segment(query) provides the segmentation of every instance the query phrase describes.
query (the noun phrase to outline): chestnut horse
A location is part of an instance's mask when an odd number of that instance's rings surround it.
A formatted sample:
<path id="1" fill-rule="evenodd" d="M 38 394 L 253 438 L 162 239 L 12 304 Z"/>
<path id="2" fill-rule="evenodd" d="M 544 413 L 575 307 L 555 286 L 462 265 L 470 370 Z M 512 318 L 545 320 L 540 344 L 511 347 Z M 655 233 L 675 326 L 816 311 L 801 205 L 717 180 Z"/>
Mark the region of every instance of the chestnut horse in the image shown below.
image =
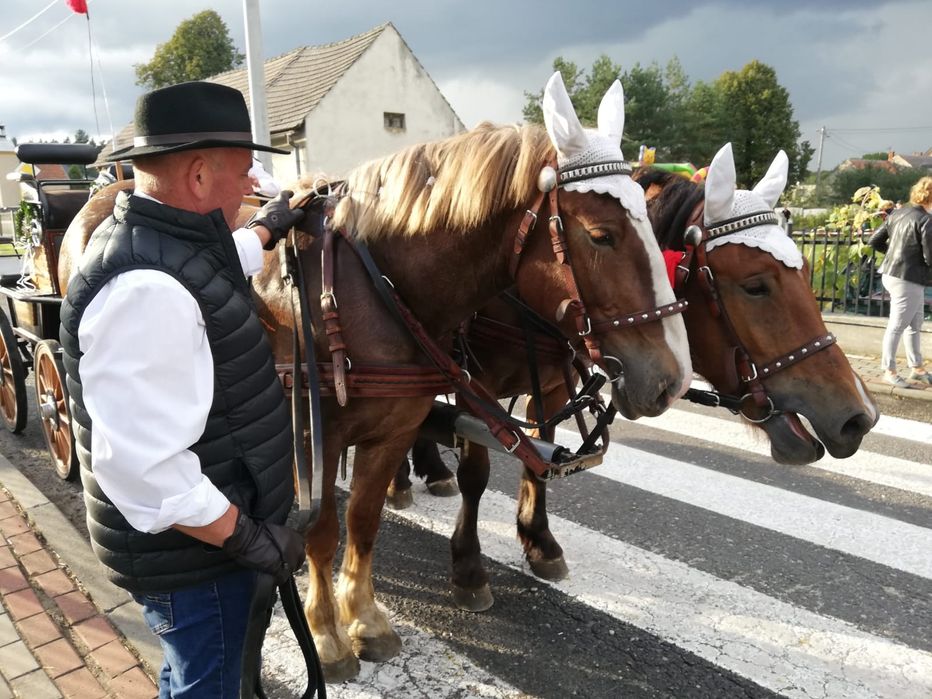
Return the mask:
<path id="1" fill-rule="evenodd" d="M 825 448 L 836 458 L 850 457 L 880 416 L 873 399 L 836 344 L 821 345 L 828 334 L 809 285 L 809 273 L 802 257 L 782 261 L 773 254 L 793 258 L 792 242 L 775 227 L 755 231 L 761 239 L 739 240 L 706 250 L 707 273 L 693 255 L 687 278 L 678 290 L 690 303 L 684 315 L 694 368 L 722 394 L 736 397 L 735 406 L 752 424 L 767 433 L 774 461 L 802 466 L 822 458 Z M 660 246 L 666 250 L 684 251 L 684 231 L 695 223 L 709 249 L 709 222 L 741 216 L 750 204 L 755 211 L 771 210 L 786 183 L 786 160 L 782 152 L 754 192 L 734 192 L 734 167 L 729 143 L 717 154 L 704 187 L 662 170 L 647 168 L 636 171 L 633 178 L 645 188 L 649 215 Z M 451 543 L 454 599 L 461 608 L 479 612 L 493 603 L 482 564 L 476 524 L 479 501 L 489 476 L 488 451 L 472 443 L 467 453 L 461 454 L 457 474 L 463 501 Z M 520 316 L 514 305 L 497 298 L 478 313 L 486 320 L 515 328 L 514 342 L 489 344 L 476 337 L 470 344 L 482 383 L 502 397 L 529 394 L 531 387 Z M 546 484 L 524 468 L 518 494 L 517 532 L 532 572 L 545 579 L 562 579 L 568 572 L 561 548 L 549 530 L 546 508 Z M 781 357 L 807 356 L 761 381 L 771 402 L 754 402 L 735 362 L 740 347 L 762 370 Z M 450 477 L 435 444 L 419 439 L 412 453 L 416 474 L 426 476 L 432 493 Z M 546 418 L 564 405 L 568 395 L 560 365 L 541 360 L 539 372 Z M 410 482 L 405 461 L 389 491 L 388 504 L 401 508 L 410 504 Z M 797 414 L 806 415 L 818 435 L 818 441 L 802 425 Z M 711 301 L 707 280 L 712 279 L 722 307 Z M 718 197 L 710 219 L 706 199 L 711 190 Z M 534 415 L 533 404 L 528 401 L 528 414 Z M 464 589 L 482 592 L 464 595 Z"/>
<path id="2" fill-rule="evenodd" d="M 663 271 L 663 260 L 646 216 L 643 193 L 624 172 L 585 171 L 598 182 L 587 190 L 562 185 L 543 196 L 559 179 L 550 165 L 588 167 L 587 155 L 593 148 L 617 152 L 624 118 L 619 83 L 603 99 L 608 134 L 582 130 L 558 73 L 545 88 L 544 110 L 547 130 L 531 125 L 516 128 L 485 125 L 446 140 L 416 146 L 357 168 L 347 177 L 347 193 L 337 204 L 332 223 L 345 233 L 334 262 L 335 294 L 339 301 L 343 337 L 354 366 L 429 365 L 418 345 L 385 307 L 351 246 L 365 243 L 378 266 L 433 338 L 447 345 L 459 323 L 513 284 L 537 313 L 553 319 L 576 291 L 593 332 L 586 340 L 598 349 L 592 356 L 617 383 L 616 402 L 631 417 L 660 414 L 681 394 L 691 373 L 683 320 L 677 315 L 630 327 L 617 327 L 612 321 L 621 315 L 667 307 L 676 300 Z M 393 657 L 401 641 L 376 603 L 371 577 L 372 556 L 386 489 L 433 403 L 433 397 L 372 398 L 351 395 L 345 407 L 325 396 L 320 406 L 324 434 L 323 489 L 319 519 L 307 535 L 309 587 L 305 610 L 328 681 L 342 681 L 359 673 L 358 658 L 377 661 Z M 277 255 L 269 254 L 263 271 L 252 280 L 259 315 L 268 332 L 277 362 L 292 359 L 291 291 L 282 280 Z M 347 540 L 338 585 L 333 584 L 333 564 L 340 539 L 335 485 L 341 453 L 355 445 L 353 480 L 345 517 Z M 308 300 L 321 296 L 321 239 L 298 235 Z M 330 357 L 319 303 L 310 303 L 317 357 Z M 573 336 L 579 327 L 567 313 L 562 326 Z M 562 243 L 555 247 L 547 232 L 561 231 Z M 84 226 L 93 225 L 90 216 L 78 217 Z M 537 205 L 537 216 L 527 215 Z"/>

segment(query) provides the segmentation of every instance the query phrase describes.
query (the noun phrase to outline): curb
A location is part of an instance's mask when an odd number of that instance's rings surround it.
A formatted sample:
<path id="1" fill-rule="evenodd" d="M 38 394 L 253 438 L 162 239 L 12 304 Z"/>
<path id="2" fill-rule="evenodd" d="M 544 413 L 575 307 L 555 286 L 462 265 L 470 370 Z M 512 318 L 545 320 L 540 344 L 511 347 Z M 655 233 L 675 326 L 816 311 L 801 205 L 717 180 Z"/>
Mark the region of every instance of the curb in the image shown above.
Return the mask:
<path id="1" fill-rule="evenodd" d="M 88 542 L 74 527 L 54 504 L 40 491 L 6 458 L 0 453 L 0 484 L 6 488 L 34 526 L 34 530 L 45 540 L 46 548 L 59 557 L 92 601 L 107 617 L 138 655 L 145 671 L 156 684 L 162 661 L 162 651 L 158 642 L 146 625 L 135 602 L 128 593 L 110 583 L 103 575 L 101 567 Z"/>
<path id="2" fill-rule="evenodd" d="M 871 392 L 875 394 L 893 396 L 932 403 L 932 390 L 918 386 L 902 388 L 890 385 L 886 383 L 868 379 L 863 379 L 864 383 Z"/>

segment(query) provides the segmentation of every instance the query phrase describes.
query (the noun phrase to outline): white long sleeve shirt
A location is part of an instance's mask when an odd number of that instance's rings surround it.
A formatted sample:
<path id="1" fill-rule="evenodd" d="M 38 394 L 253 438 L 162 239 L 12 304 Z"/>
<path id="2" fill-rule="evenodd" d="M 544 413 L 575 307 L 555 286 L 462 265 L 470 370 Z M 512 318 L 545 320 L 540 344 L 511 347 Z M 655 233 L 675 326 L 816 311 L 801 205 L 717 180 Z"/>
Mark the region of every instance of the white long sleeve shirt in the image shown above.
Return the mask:
<path id="1" fill-rule="evenodd" d="M 161 271 L 147 269 L 126 271 L 107 282 L 84 311 L 77 336 L 82 354 L 80 368 L 85 406 L 93 422 L 92 441 L 92 463 L 98 485 L 135 529 L 154 534 L 175 525 L 204 526 L 218 519 L 229 508 L 229 500 L 202 474 L 198 457 L 188 449 L 202 436 L 213 399 L 213 364 L 202 313 L 193 296 L 173 277 Z M 232 234 L 244 273 L 249 277 L 262 269 L 262 244 L 251 229 L 239 229 Z"/>

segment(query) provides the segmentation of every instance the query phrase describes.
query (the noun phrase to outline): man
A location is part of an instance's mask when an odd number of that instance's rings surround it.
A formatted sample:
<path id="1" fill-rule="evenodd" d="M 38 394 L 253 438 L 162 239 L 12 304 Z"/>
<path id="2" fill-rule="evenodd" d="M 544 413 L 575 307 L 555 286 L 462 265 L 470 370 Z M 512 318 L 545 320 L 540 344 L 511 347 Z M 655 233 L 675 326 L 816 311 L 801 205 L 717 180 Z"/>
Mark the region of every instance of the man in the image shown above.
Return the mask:
<path id="1" fill-rule="evenodd" d="M 136 105 L 134 146 L 112 153 L 111 160 L 133 160 L 136 191 L 118 196 L 113 213 L 93 234 L 62 305 L 61 333 L 92 546 L 112 581 L 132 593 L 166 653 L 160 679 L 160 697 L 238 697 L 246 617 L 259 570 L 285 582 L 304 560 L 303 537 L 283 525 L 293 500 L 291 424 L 269 345 L 254 309 L 246 277 L 262 268 L 262 248 L 271 249 L 304 214 L 288 209 L 288 191 L 265 205 L 244 228 L 230 233 L 243 195 L 251 192 L 249 176 L 253 150 L 280 151 L 251 142 L 249 117 L 242 95 L 232 88 L 194 81 L 143 94 Z"/>

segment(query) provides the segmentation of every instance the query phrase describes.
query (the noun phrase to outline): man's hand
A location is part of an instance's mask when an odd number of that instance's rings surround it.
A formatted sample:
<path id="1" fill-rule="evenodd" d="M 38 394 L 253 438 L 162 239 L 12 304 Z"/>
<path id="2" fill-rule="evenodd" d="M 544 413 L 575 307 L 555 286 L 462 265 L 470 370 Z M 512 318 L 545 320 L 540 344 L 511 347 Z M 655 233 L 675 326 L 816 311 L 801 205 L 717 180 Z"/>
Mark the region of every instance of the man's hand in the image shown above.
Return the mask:
<path id="1" fill-rule="evenodd" d="M 259 225 L 265 227 L 271 234 L 270 240 L 262 247 L 267 250 L 272 250 L 275 246 L 287 233 L 293 226 L 304 218 L 305 212 L 299 208 L 292 209 L 289 205 L 289 201 L 294 192 L 283 190 L 275 197 L 262 206 L 245 224 L 246 229 Z"/>
<path id="2" fill-rule="evenodd" d="M 243 566 L 271 574 L 279 584 L 286 582 L 303 563 L 305 556 L 303 536 L 289 527 L 258 521 L 240 512 L 233 532 L 223 544 L 223 550 Z"/>

